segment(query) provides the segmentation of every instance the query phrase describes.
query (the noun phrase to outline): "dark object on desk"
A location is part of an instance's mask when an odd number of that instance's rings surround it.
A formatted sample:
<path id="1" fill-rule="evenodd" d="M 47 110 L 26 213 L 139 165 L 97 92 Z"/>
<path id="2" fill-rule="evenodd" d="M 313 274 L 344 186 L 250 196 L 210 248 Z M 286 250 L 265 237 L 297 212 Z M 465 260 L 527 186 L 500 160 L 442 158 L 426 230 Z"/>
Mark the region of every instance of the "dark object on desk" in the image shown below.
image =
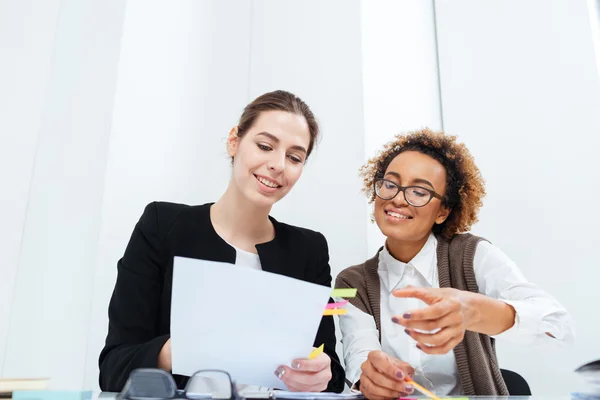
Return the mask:
<path id="1" fill-rule="evenodd" d="M 600 360 L 595 360 L 582 365 L 575 370 L 578 381 L 576 384 L 576 391 L 572 393 L 573 398 L 584 399 L 592 399 L 596 400 L 600 399 Z"/>
<path id="2" fill-rule="evenodd" d="M 583 373 L 592 372 L 599 373 L 600 371 L 600 360 L 596 360 L 585 364 L 579 367 L 574 371 L 577 373 Z"/>
<path id="3" fill-rule="evenodd" d="M 511 396 L 530 396 L 531 392 L 530 388 L 526 380 L 522 376 L 515 372 L 508 370 L 500 369 L 501 374 Z"/>
<path id="4" fill-rule="evenodd" d="M 137 398 L 161 398 L 170 399 L 176 396 L 177 386 L 172 376 L 165 371 L 158 369 L 149 369 L 137 369 L 132 371 L 122 391 L 117 397 L 118 400 Z"/>
<path id="5" fill-rule="evenodd" d="M 122 392 L 117 395 L 117 400 L 139 399 L 150 400 L 177 399 L 203 399 L 226 400 L 241 400 L 231 377 L 227 372 L 220 370 L 200 370 L 194 373 L 189 380 L 184 390 L 177 389 L 177 385 L 172 375 L 164 370 L 151 368 L 143 368 L 132 371 L 124 387 Z"/>

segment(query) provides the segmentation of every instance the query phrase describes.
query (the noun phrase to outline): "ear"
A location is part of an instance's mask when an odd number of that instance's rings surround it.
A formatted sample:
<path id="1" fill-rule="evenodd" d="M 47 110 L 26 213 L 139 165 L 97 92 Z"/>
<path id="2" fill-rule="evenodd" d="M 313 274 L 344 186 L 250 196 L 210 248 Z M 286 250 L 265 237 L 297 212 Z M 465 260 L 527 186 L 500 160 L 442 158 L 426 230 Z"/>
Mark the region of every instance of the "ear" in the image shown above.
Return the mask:
<path id="1" fill-rule="evenodd" d="M 442 205 L 440 208 L 440 209 L 436 218 L 435 223 L 438 224 L 438 225 L 443 223 L 451 213 L 452 209 L 446 207 Z"/>
<path id="2" fill-rule="evenodd" d="M 228 135 L 227 142 L 227 152 L 230 157 L 234 157 L 237 152 L 238 147 L 240 139 L 238 136 L 238 126 L 234 126 L 230 131 Z"/>

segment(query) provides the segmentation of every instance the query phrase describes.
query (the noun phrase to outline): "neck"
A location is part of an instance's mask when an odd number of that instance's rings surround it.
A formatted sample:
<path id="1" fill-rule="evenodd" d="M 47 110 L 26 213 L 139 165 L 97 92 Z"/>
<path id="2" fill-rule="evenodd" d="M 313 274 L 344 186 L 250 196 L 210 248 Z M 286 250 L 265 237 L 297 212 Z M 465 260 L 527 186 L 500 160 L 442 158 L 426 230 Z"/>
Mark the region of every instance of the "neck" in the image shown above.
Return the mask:
<path id="1" fill-rule="evenodd" d="M 387 248 L 390 254 L 396 259 L 404 263 L 410 262 L 421 250 L 423 248 L 429 237 L 429 233 L 426 236 L 418 240 L 412 241 L 406 241 L 396 240 L 392 238 L 387 238 L 386 243 Z"/>
<path id="2" fill-rule="evenodd" d="M 210 212 L 211 221 L 217 233 L 224 239 L 230 243 L 244 247 L 251 243 L 252 245 L 269 241 L 273 239 L 274 235 L 274 228 L 268 217 L 272 206 L 266 206 L 260 207 L 253 204 L 243 197 L 239 191 L 230 184 L 227 190 L 215 204 L 211 207 Z"/>

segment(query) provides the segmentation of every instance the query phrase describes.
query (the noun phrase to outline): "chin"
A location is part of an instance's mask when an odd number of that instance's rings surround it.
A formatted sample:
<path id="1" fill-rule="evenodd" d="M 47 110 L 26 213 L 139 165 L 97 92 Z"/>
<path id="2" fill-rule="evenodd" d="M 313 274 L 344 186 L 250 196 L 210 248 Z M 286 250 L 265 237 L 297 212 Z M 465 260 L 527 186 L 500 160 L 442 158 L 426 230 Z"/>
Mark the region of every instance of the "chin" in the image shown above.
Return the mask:
<path id="1" fill-rule="evenodd" d="M 274 196 L 266 196 L 260 193 L 254 191 L 251 193 L 247 193 L 246 197 L 249 201 L 257 207 L 272 207 L 276 203 L 284 197 Z"/>
<path id="2" fill-rule="evenodd" d="M 414 240 L 414 235 L 413 235 L 409 232 L 399 229 L 389 229 L 391 228 L 386 229 L 382 229 L 380 228 L 385 237 L 394 240 L 404 242 L 410 241 Z"/>
<path id="3" fill-rule="evenodd" d="M 393 240 L 406 241 L 414 240 L 414 235 L 410 230 L 405 227 L 394 225 L 386 221 L 384 218 L 376 217 L 376 222 L 380 230 L 384 236 Z"/>

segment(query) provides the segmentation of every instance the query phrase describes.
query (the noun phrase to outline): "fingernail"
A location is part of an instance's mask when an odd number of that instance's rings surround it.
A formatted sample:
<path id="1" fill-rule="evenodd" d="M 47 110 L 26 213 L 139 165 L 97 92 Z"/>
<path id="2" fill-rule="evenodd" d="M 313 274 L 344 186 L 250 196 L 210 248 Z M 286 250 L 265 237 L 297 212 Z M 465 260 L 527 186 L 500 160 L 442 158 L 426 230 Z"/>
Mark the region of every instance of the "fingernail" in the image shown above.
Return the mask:
<path id="1" fill-rule="evenodd" d="M 400 379 L 402 379 L 404 376 L 403 372 L 400 370 L 399 369 L 396 373 L 396 377 Z"/>
<path id="2" fill-rule="evenodd" d="M 392 322 L 395 323 L 399 323 L 399 319 L 396 317 L 392 317 Z"/>
<path id="3" fill-rule="evenodd" d="M 296 361 L 295 360 L 292 364 L 292 368 L 297 369 L 301 368 L 300 367 L 300 362 Z"/>
<path id="4" fill-rule="evenodd" d="M 411 319 L 411 313 L 405 313 L 404 315 L 403 313 L 403 318 L 406 319 Z"/>
<path id="5" fill-rule="evenodd" d="M 279 379 L 281 379 L 285 373 L 285 369 L 283 367 L 279 367 L 275 372 L 275 376 Z"/>
<path id="6" fill-rule="evenodd" d="M 406 329 L 403 331 L 408 335 L 410 336 L 411 334 L 410 330 Z"/>
<path id="7" fill-rule="evenodd" d="M 409 394 L 413 392 L 413 390 L 414 390 L 412 385 L 409 384 L 404 386 L 405 389 Z"/>

